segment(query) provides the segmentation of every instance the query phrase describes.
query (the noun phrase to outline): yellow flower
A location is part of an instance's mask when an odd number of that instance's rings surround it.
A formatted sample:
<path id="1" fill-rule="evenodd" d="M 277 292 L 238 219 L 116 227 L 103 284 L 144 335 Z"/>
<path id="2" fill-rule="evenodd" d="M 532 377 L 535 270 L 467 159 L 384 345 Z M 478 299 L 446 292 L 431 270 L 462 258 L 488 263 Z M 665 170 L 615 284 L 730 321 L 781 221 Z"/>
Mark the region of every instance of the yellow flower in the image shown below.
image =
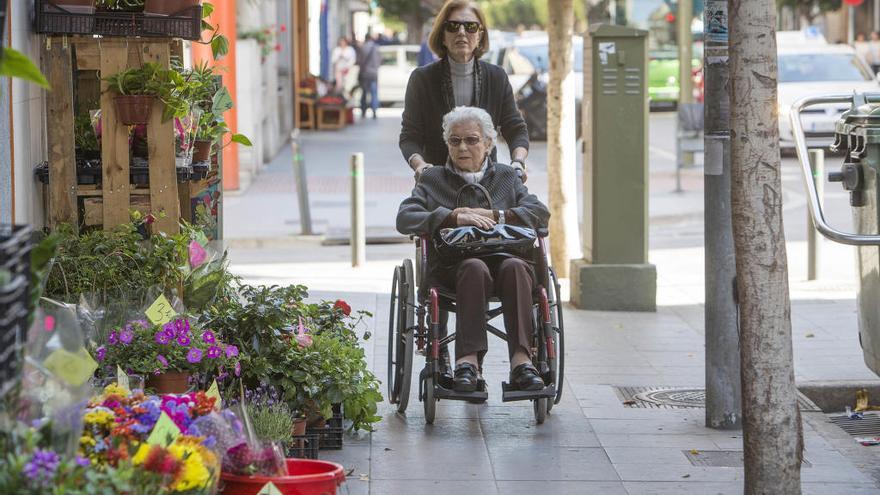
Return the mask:
<path id="1" fill-rule="evenodd" d="M 89 410 L 84 416 L 84 420 L 86 424 L 92 424 L 102 426 L 109 426 L 113 424 L 115 419 L 115 414 L 110 409 L 103 407 L 97 407 Z"/>
<path id="2" fill-rule="evenodd" d="M 146 443 L 142 443 L 139 447 L 132 459 L 132 463 L 135 465 L 139 465 L 143 463 L 147 456 L 152 446 Z"/>
<path id="3" fill-rule="evenodd" d="M 116 395 L 123 397 L 127 397 L 130 393 L 128 390 L 120 386 L 115 382 L 110 384 L 105 387 L 104 392 L 105 396 Z"/>
<path id="4" fill-rule="evenodd" d="M 182 468 L 175 485 L 173 487 L 175 491 L 183 492 L 194 489 L 206 487 L 211 478 L 211 474 L 205 465 L 199 451 L 191 446 L 176 443 L 169 446 L 168 451 L 182 462 Z"/>

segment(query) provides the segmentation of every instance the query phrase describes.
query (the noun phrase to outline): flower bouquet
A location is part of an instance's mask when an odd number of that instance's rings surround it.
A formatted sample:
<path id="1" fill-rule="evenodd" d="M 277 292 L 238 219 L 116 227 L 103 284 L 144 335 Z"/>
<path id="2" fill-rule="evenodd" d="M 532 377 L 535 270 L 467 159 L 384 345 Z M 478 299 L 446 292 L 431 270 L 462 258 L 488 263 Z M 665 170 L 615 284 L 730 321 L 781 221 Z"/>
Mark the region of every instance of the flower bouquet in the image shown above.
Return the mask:
<path id="1" fill-rule="evenodd" d="M 220 341 L 211 330 L 195 328 L 188 317 L 180 317 L 163 325 L 155 325 L 145 320 L 134 320 L 108 334 L 105 340 L 96 350 L 96 358 L 104 369 L 114 373 L 118 367 L 127 372 L 151 376 L 147 386 L 167 385 L 173 386 L 171 392 L 184 392 L 188 387 L 188 379 L 193 375 L 203 375 L 221 380 L 232 373 L 238 376 L 241 370 L 238 348 L 234 345 L 228 345 Z"/>

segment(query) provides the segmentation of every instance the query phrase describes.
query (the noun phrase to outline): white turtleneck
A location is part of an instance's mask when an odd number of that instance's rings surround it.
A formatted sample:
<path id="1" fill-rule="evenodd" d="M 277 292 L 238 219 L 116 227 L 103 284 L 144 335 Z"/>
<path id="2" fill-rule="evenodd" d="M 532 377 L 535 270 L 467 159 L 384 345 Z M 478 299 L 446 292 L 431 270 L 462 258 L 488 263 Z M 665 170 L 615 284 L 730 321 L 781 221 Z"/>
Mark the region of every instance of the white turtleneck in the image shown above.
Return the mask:
<path id="1" fill-rule="evenodd" d="M 451 159 L 447 166 L 454 172 L 463 178 L 465 182 L 470 184 L 477 183 L 481 181 L 484 175 L 488 165 L 488 154 L 478 172 L 470 172 L 458 169 L 455 165 L 451 163 Z"/>

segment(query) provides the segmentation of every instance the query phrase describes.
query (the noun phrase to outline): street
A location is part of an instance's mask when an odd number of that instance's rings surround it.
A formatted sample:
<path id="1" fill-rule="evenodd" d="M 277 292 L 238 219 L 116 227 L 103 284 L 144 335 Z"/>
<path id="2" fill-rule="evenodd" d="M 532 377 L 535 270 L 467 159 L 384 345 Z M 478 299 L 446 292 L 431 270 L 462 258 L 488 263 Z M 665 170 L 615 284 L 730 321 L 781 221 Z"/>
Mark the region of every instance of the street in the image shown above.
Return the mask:
<path id="1" fill-rule="evenodd" d="M 379 406 L 383 418 L 375 433 L 347 437 L 345 450 L 321 452 L 351 470 L 350 493 L 392 494 L 449 493 L 592 493 L 742 493 L 741 431 L 714 431 L 703 426 L 704 409 L 697 407 L 640 408 L 623 403 L 630 393 L 667 388 L 699 388 L 704 387 L 702 167 L 682 171 L 683 192 L 675 192 L 674 113 L 650 114 L 650 260 L 658 267 L 657 313 L 636 313 L 581 311 L 566 305 L 566 379 L 563 397 L 544 425 L 535 427 L 530 404 L 500 402 L 500 382 L 506 378 L 507 366 L 503 343 L 492 338 L 485 368 L 491 396 L 486 406 L 440 401 L 435 424 L 426 427 L 416 385 L 423 358 L 416 356 L 409 410 L 402 416 L 387 402 Z M 414 253 L 409 243 L 367 245 L 367 265 L 352 270 L 349 245 L 322 246 L 320 237 L 301 236 L 290 152 L 287 148 L 257 178 L 248 190 L 225 199 L 225 230 L 233 271 L 250 283 L 309 285 L 312 299 L 345 299 L 355 308 L 373 312 L 364 325 L 374 336 L 363 344 L 376 374 L 385 380 L 389 293 L 393 267 Z M 820 280 L 806 281 L 806 217 L 804 189 L 795 158 L 783 159 L 784 209 L 790 276 L 796 381 L 801 385 L 833 380 L 876 382 L 877 377 L 864 366 L 856 334 L 854 248 L 822 242 Z M 352 152 L 365 152 L 367 237 L 393 236 L 397 205 L 412 187 L 412 177 L 397 149 L 400 109 L 381 109 L 378 120 L 363 120 L 338 132 L 304 132 L 300 140 L 309 177 L 309 197 L 315 231 L 334 237 L 349 235 L 349 160 Z M 803 468 L 804 493 L 879 493 L 880 460 L 871 448 L 859 446 L 821 411 L 803 410 L 807 465 Z M 547 198 L 545 144 L 532 143 L 527 186 L 541 198 Z M 848 198 L 836 185 L 827 186 L 826 205 L 831 222 L 839 228 L 850 229 Z M 840 157 L 827 157 L 828 170 L 839 167 Z M 503 162 L 508 151 L 502 143 L 498 155 Z M 733 452 L 733 460 L 717 460 Z"/>

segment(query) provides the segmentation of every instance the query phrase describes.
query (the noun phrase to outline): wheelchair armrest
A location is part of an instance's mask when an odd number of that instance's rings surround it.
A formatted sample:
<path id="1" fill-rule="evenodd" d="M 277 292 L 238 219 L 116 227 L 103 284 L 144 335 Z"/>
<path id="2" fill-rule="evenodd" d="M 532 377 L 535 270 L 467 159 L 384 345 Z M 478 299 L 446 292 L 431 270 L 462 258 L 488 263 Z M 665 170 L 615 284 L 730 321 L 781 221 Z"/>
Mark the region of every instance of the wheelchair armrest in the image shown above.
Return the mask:
<path id="1" fill-rule="evenodd" d="M 537 228 L 536 230 L 536 234 L 540 237 L 548 237 L 549 235 L 549 229 L 547 228 Z"/>

